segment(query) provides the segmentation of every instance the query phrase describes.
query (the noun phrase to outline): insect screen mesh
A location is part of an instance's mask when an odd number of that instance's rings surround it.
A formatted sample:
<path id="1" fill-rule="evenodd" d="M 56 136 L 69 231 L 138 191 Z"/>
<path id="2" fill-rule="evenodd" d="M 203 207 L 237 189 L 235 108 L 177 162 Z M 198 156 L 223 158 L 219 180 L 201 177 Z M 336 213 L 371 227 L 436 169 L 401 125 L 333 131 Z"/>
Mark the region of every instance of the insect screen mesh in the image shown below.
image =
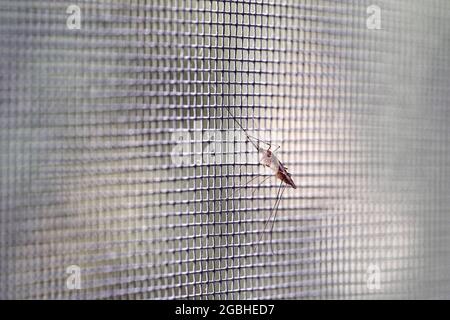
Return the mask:
<path id="1" fill-rule="evenodd" d="M 173 298 L 450 298 L 449 206 L 449 121 L 450 4 L 447 0 L 429 2 L 414 0 L 340 1 L 308 0 L 258 1 L 138 0 L 13 1 L 1 0 L 0 19 L 0 298 L 168 299 Z M 290 171 L 298 189 L 287 188 L 281 198 L 272 232 L 264 226 L 277 199 L 279 180 L 252 177 L 274 174 L 258 165 L 258 159 L 235 119 L 252 135 L 282 147 L 275 153 Z M 370 19 L 379 8 L 381 25 L 372 28 Z"/>

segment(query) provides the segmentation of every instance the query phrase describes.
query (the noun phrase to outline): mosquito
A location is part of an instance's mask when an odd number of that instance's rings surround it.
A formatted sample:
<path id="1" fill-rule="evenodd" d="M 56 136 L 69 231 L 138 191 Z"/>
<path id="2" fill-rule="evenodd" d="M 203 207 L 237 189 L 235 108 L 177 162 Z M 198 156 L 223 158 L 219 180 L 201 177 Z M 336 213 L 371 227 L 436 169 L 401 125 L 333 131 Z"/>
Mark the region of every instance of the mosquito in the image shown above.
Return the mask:
<path id="1" fill-rule="evenodd" d="M 274 225 L 277 215 L 278 207 L 286 187 L 297 188 L 288 170 L 274 153 L 281 147 L 277 146 L 273 151 L 271 150 L 272 146 L 271 142 L 262 140 L 250 135 L 247 131 L 235 117 L 227 106 L 225 106 L 228 112 L 235 122 L 246 136 L 247 141 L 253 145 L 260 156 L 259 164 L 265 167 L 270 168 L 273 174 L 280 182 L 275 203 L 272 209 L 269 217 L 265 223 L 263 231 L 260 236 L 258 243 L 260 243 L 270 221 L 273 220 L 270 230 L 270 236 L 271 250 L 273 255 L 272 240 L 272 234 Z M 246 183 L 246 185 L 260 177 L 260 174 Z M 268 176 L 261 182 L 257 185 L 259 186 L 272 176 Z M 268 146 L 268 148 L 264 148 L 260 146 L 260 143 Z"/>

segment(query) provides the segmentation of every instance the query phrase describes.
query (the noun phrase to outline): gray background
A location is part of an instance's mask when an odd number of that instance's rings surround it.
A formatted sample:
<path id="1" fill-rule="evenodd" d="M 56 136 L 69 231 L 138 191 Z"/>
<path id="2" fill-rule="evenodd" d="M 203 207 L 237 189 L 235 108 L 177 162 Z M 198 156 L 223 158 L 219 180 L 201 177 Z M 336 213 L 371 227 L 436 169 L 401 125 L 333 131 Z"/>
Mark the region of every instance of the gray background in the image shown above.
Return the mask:
<path id="1" fill-rule="evenodd" d="M 450 1 L 379 1 L 180 1 L 171 0 L 109 1 L 16 1 L 0 0 L 0 298 L 56 299 L 291 298 L 369 299 L 374 298 L 450 298 L 449 205 L 449 99 Z M 282 145 L 277 155 L 287 165 L 298 188 L 285 190 L 271 240 L 268 236 L 257 242 L 275 200 L 279 183 L 273 178 L 260 186 L 242 188 L 254 173 L 271 174 L 257 166 L 249 145 L 237 140 L 222 152 L 229 157 L 215 164 L 191 161 L 176 165 L 171 156 L 180 133 L 192 156 L 208 159 L 205 134 L 240 131 L 224 107 L 228 107 L 250 133 Z M 367 7 L 373 3 L 381 8 L 382 30 L 366 29 Z M 67 5 L 76 3 L 81 9 L 82 29 L 67 30 Z M 81 290 L 68 290 L 66 268 L 74 264 L 81 268 Z M 374 290 L 367 286 L 370 265 L 380 270 L 380 288 Z"/>

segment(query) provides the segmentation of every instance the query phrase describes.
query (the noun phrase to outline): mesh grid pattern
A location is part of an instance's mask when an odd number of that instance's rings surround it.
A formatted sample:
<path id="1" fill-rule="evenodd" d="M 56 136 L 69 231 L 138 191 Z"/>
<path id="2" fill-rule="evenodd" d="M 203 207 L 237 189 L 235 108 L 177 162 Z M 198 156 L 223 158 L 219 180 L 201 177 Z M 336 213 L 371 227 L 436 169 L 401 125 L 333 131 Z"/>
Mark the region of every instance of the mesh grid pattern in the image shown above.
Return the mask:
<path id="1" fill-rule="evenodd" d="M 256 1 L 140 0 L 13 1 L 1 0 L 0 19 L 0 237 L 0 298 L 142 299 L 379 298 L 450 298 L 450 271 L 448 202 L 449 178 L 449 26 L 450 5 L 449 1 L 338 1 L 310 0 Z M 246 139 L 226 134 L 241 132 L 225 107 L 254 135 L 282 146 L 277 155 L 287 165 L 298 188 L 286 189 L 279 207 L 271 241 L 268 235 L 257 241 L 276 199 L 279 184 L 274 178 L 245 185 L 256 174 L 271 174 L 259 166 Z M 374 3 L 382 9 L 382 30 L 370 30 L 366 27 L 367 7 Z M 77 4 L 81 10 L 81 30 L 69 30 L 66 25 L 68 5 Z M 81 267 L 81 290 L 67 288 L 67 268 L 72 265 Z M 367 287 L 367 269 L 374 264 L 381 272 L 381 287 L 375 290 Z M 221 151 L 204 148 L 216 138 L 228 146 Z M 181 147 L 184 151 L 181 163 L 174 161 L 174 149 Z M 220 160 L 209 164 L 212 153 Z"/>

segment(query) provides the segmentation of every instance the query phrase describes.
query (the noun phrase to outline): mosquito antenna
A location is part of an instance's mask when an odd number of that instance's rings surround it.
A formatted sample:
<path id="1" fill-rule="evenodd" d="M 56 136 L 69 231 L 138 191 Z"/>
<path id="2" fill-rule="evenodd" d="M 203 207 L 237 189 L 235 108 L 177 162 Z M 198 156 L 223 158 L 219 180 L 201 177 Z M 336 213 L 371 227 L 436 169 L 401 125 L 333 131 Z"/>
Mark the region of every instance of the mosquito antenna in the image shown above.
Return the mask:
<path id="1" fill-rule="evenodd" d="M 237 125 L 238 125 L 245 134 L 247 138 L 247 140 L 257 149 L 255 150 L 259 150 L 259 147 L 248 137 L 250 137 L 245 128 L 244 130 L 244 128 L 231 112 L 228 106 L 224 106 Z"/>

